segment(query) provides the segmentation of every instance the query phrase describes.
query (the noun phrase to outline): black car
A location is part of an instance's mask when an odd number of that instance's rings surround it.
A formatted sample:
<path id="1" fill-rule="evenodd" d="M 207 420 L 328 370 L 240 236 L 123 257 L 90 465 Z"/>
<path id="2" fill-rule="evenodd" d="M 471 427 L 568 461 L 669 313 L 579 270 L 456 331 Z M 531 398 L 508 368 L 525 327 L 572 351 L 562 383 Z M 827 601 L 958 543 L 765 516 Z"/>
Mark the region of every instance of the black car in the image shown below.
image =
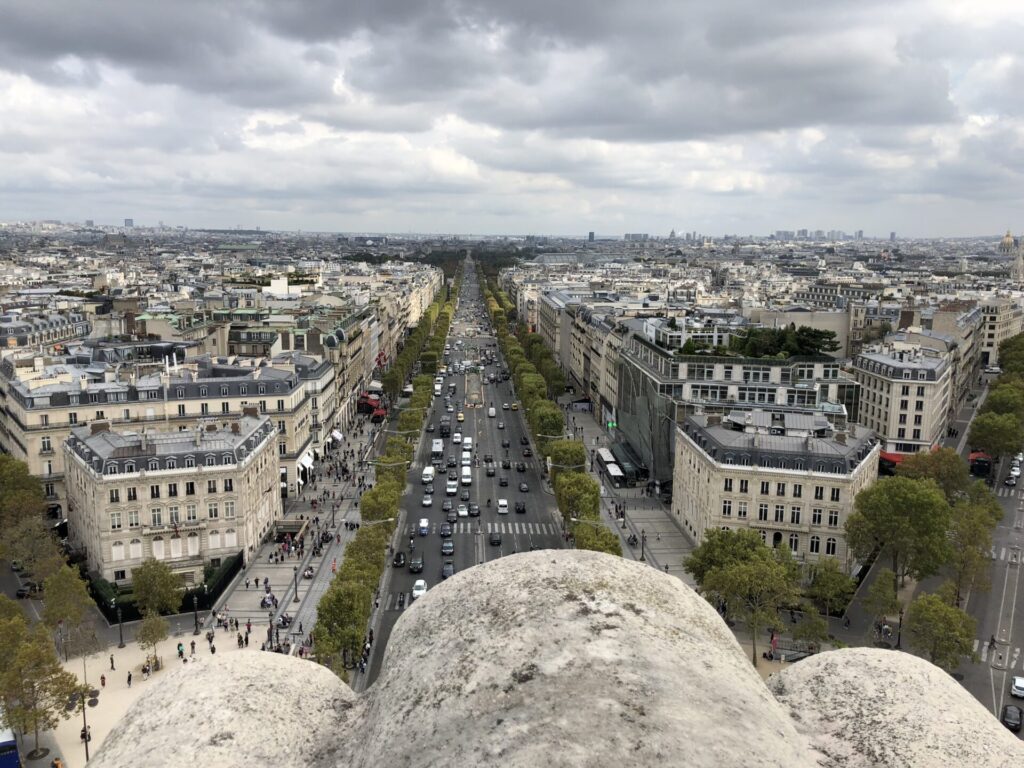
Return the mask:
<path id="1" fill-rule="evenodd" d="M 489 453 L 484 455 L 484 462 L 487 463 L 492 463 L 494 459 L 492 454 Z"/>
<path id="2" fill-rule="evenodd" d="M 1010 730 L 1016 732 L 1020 731 L 1022 726 L 1022 719 L 1024 719 L 1024 714 L 1020 708 L 1012 704 L 1008 704 L 1003 707 L 1001 718 L 1001 722 Z"/>
<path id="3" fill-rule="evenodd" d="M 501 442 L 502 449 L 503 448 L 509 448 L 510 446 L 510 442 L 507 438 L 503 438 Z"/>
<path id="4" fill-rule="evenodd" d="M 525 503 L 521 501 L 517 501 L 515 504 L 515 513 L 526 513 L 526 507 Z"/>
<path id="5" fill-rule="evenodd" d="M 527 447 L 523 449 L 522 454 L 525 457 L 532 457 L 533 453 L 532 454 L 532 449 L 528 447 Z"/>
<path id="6" fill-rule="evenodd" d="M 440 525 L 439 530 L 439 535 L 443 538 L 449 538 L 452 536 L 453 532 L 451 523 L 445 522 Z"/>
<path id="7" fill-rule="evenodd" d="M 405 567 L 407 562 L 406 556 L 403 551 L 398 551 L 395 555 L 393 561 L 393 567 Z"/>
<path id="8" fill-rule="evenodd" d="M 423 556 L 418 556 L 409 559 L 408 568 L 410 573 L 422 573 L 424 566 Z"/>
<path id="9" fill-rule="evenodd" d="M 458 462 L 454 456 L 449 456 L 445 465 L 449 468 L 455 468 L 458 466 Z"/>
<path id="10" fill-rule="evenodd" d="M 470 500 L 470 493 L 468 489 L 463 489 L 460 493 L 460 500 L 467 502 Z"/>
<path id="11" fill-rule="evenodd" d="M 441 547 L 441 554 L 447 556 L 451 556 L 454 552 L 454 543 L 452 539 L 443 539 Z"/>
<path id="12" fill-rule="evenodd" d="M 447 523 L 452 524 L 457 523 L 458 516 L 457 512 L 454 510 L 452 510 L 447 513 L 446 517 Z"/>
<path id="13" fill-rule="evenodd" d="M 480 508 L 479 504 L 475 503 L 470 503 L 468 506 L 468 512 L 469 516 L 474 517 L 480 517 Z"/>
<path id="14" fill-rule="evenodd" d="M 487 465 L 486 472 L 486 476 L 491 477 L 495 476 L 496 472 L 494 465 Z"/>
<path id="15" fill-rule="evenodd" d="M 503 459 L 501 463 L 501 467 L 504 469 L 508 469 L 511 468 L 511 463 L 509 459 Z"/>
<path id="16" fill-rule="evenodd" d="M 524 493 L 528 493 L 529 491 L 529 487 L 527 483 L 525 482 L 520 482 L 519 487 L 520 492 Z"/>
<path id="17" fill-rule="evenodd" d="M 445 560 L 443 564 L 441 576 L 442 580 L 446 579 L 453 575 L 455 571 L 453 561 L 449 560 Z"/>
<path id="18" fill-rule="evenodd" d="M 528 446 L 529 444 L 529 438 L 525 435 L 520 438 L 520 444 L 524 446 Z"/>
<path id="19" fill-rule="evenodd" d="M 429 483 L 431 484 L 426 485 L 424 489 L 424 493 L 429 494 L 434 494 L 435 490 L 433 483 Z"/>
<path id="20" fill-rule="evenodd" d="M 451 511 L 453 508 L 453 503 L 450 499 L 446 498 L 442 505 L 442 511 L 447 512 Z"/>
<path id="21" fill-rule="evenodd" d="M 489 544 L 493 546 L 501 546 L 502 541 L 502 537 L 500 532 L 494 531 L 489 534 Z"/>
<path id="22" fill-rule="evenodd" d="M 525 472 L 526 470 L 526 466 L 524 462 L 517 462 L 516 466 L 516 470 L 519 472 Z"/>
<path id="23" fill-rule="evenodd" d="M 499 477 L 499 486 L 503 487 L 507 487 L 509 483 L 508 479 L 506 476 L 503 476 Z"/>

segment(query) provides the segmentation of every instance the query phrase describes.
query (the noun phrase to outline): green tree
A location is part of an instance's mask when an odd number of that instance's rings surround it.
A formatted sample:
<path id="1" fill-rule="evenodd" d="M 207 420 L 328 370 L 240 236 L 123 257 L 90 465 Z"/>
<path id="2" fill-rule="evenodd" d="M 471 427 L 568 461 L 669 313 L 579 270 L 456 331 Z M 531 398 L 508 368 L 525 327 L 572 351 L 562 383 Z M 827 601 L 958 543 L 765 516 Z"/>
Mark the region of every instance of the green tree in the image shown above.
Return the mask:
<path id="1" fill-rule="evenodd" d="M 41 516 L 30 516 L 22 519 L 15 523 L 14 529 L 9 533 L 8 541 L 27 571 L 32 573 L 36 579 L 43 582 L 58 571 L 64 563 L 51 527 Z"/>
<path id="2" fill-rule="evenodd" d="M 181 605 L 181 577 L 173 572 L 166 563 L 150 558 L 132 572 L 132 584 L 136 602 L 142 613 L 153 613 L 158 614 L 175 610 Z"/>
<path id="3" fill-rule="evenodd" d="M 966 493 L 972 482 L 966 462 L 951 448 L 943 448 L 933 452 L 925 451 L 914 454 L 904 459 L 897 469 L 898 476 L 921 480 L 928 479 L 933 480 L 943 492 L 949 505 L 955 503 L 958 498 Z"/>
<path id="4" fill-rule="evenodd" d="M 980 589 L 987 589 L 990 569 L 990 555 L 992 547 L 992 534 L 995 524 L 988 509 L 981 505 L 973 504 L 965 500 L 953 505 L 949 532 L 950 544 L 950 558 L 947 566 L 954 589 L 954 604 L 959 605 L 963 591 L 973 588 Z"/>
<path id="5" fill-rule="evenodd" d="M 758 663 L 757 640 L 763 630 L 777 621 L 779 610 L 795 603 L 798 597 L 796 569 L 783 560 L 790 557 L 787 549 L 770 549 L 762 545 L 760 553 L 751 558 L 715 567 L 705 575 L 702 591 L 712 604 L 724 603 L 728 616 L 745 623 L 752 639 L 752 660 L 756 668 Z"/>
<path id="6" fill-rule="evenodd" d="M 989 412 L 977 415 L 972 423 L 970 433 L 970 442 L 972 446 L 993 456 L 1016 453 L 1024 441 L 1021 423 L 1017 416 L 1009 413 L 1003 414 Z"/>
<path id="7" fill-rule="evenodd" d="M 821 644 L 829 639 L 828 624 L 826 619 L 812 610 L 805 611 L 803 617 L 792 629 L 792 635 L 794 639 L 818 646 L 820 648 Z"/>
<path id="8" fill-rule="evenodd" d="M 582 550 L 596 551 L 617 556 L 622 556 L 621 543 L 619 536 L 599 522 L 595 521 L 591 525 L 582 522 L 573 524 L 573 533 L 575 548 Z"/>
<path id="9" fill-rule="evenodd" d="M 876 621 L 899 611 L 900 607 L 897 597 L 894 572 L 887 568 L 882 568 L 868 589 L 862 601 L 864 608 Z"/>
<path id="10" fill-rule="evenodd" d="M 707 576 L 712 570 L 736 563 L 748 561 L 760 555 L 762 550 L 766 548 L 758 532 L 750 529 L 715 529 L 706 530 L 703 542 L 683 561 L 684 569 L 693 576 L 698 587 L 702 587 Z"/>
<path id="11" fill-rule="evenodd" d="M 314 644 L 318 658 L 337 672 L 343 668 L 345 655 L 353 656 L 358 654 L 370 613 L 369 608 L 372 598 L 373 588 L 359 583 L 336 579 L 318 603 L 316 624 L 313 630 Z"/>
<path id="12" fill-rule="evenodd" d="M 904 629 L 911 647 L 927 656 L 932 663 L 948 671 L 955 669 L 964 658 L 974 658 L 973 645 L 976 635 L 976 620 L 963 611 L 946 603 L 938 595 L 923 595 L 911 602 L 906 616 Z"/>
<path id="13" fill-rule="evenodd" d="M 1013 414 L 1019 421 L 1024 421 L 1024 390 L 1019 386 L 1007 383 L 991 389 L 984 403 L 983 411 L 999 414 Z"/>
<path id="14" fill-rule="evenodd" d="M 815 564 L 811 583 L 808 592 L 810 597 L 823 607 L 826 614 L 830 616 L 834 609 L 849 602 L 854 592 L 856 585 L 854 580 L 842 570 L 837 560 L 833 558 L 824 558 Z"/>
<path id="15" fill-rule="evenodd" d="M 543 449 L 546 456 L 550 458 L 552 463 L 551 476 L 553 483 L 561 471 L 568 471 L 584 472 L 587 468 L 588 458 L 582 441 L 564 440 L 548 440 L 543 442 Z"/>
<path id="16" fill-rule="evenodd" d="M 151 650 L 154 663 L 157 658 L 157 645 L 167 638 L 169 630 L 168 621 L 157 613 L 147 612 L 143 618 L 137 636 L 138 643 L 143 650 L 147 650 L 147 659 Z"/>
<path id="17" fill-rule="evenodd" d="M 16 728 L 26 733 L 32 731 L 35 737 L 35 755 L 39 750 L 39 734 L 41 730 L 50 730 L 56 727 L 61 719 L 66 719 L 71 715 L 64 707 L 78 687 L 76 677 L 62 668 L 56 655 L 52 641 L 46 628 L 40 624 L 28 632 L 11 656 L 7 657 L 0 675 L 0 686 L 6 706 L 7 721 Z"/>
<path id="18" fill-rule="evenodd" d="M 556 501 L 563 518 L 568 526 L 572 518 L 589 519 L 599 519 L 600 509 L 600 489 L 596 482 L 586 473 L 566 471 L 560 474 L 554 483 Z"/>
<path id="19" fill-rule="evenodd" d="M 397 397 L 402 391 L 404 378 L 401 373 L 395 366 L 390 369 L 381 376 L 381 382 L 385 393 L 393 399 Z"/>
<path id="20" fill-rule="evenodd" d="M 27 519 L 41 519 L 45 512 L 45 501 L 40 480 L 28 473 L 28 465 L 7 454 L 0 454 L 0 489 L 4 489 L 0 496 L 0 555 L 4 554 L 3 549 L 11 543 L 8 534 L 16 529 L 21 522 Z M 16 546 L 13 551 L 18 552 Z"/>
<path id="21" fill-rule="evenodd" d="M 901 477 L 883 478 L 858 494 L 855 500 L 855 511 L 846 521 L 847 542 L 857 558 L 864 560 L 877 548 L 889 559 L 892 572 L 902 579 L 909 574 L 918 580 L 934 574 L 949 556 L 948 532 L 950 513 L 949 506 L 938 486 L 931 480 L 917 480 Z"/>

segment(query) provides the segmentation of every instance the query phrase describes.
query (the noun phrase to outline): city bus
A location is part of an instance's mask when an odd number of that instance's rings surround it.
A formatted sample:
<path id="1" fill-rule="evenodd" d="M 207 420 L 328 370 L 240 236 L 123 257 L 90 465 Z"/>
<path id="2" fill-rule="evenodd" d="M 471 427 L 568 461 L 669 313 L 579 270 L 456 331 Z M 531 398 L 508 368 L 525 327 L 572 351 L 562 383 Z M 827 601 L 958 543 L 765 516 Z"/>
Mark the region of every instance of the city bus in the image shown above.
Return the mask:
<path id="1" fill-rule="evenodd" d="M 600 448 L 595 451 L 595 463 L 601 473 L 606 473 L 608 465 L 616 464 L 615 458 L 611 451 L 606 448 Z"/>
<path id="2" fill-rule="evenodd" d="M 625 484 L 625 478 L 621 470 L 617 464 L 611 463 L 606 466 L 606 473 L 609 481 L 613 488 L 622 488 Z"/>

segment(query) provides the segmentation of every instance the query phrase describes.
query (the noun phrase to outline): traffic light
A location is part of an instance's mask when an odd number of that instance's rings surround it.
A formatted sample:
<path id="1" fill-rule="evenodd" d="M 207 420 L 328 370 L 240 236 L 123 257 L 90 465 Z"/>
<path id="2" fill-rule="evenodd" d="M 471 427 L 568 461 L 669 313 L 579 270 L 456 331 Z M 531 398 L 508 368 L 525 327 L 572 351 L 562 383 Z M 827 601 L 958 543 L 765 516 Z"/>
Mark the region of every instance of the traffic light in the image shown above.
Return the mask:
<path id="1" fill-rule="evenodd" d="M 614 421 L 608 421 L 607 424 L 607 428 L 609 429 L 613 429 L 617 427 L 617 423 Z"/>

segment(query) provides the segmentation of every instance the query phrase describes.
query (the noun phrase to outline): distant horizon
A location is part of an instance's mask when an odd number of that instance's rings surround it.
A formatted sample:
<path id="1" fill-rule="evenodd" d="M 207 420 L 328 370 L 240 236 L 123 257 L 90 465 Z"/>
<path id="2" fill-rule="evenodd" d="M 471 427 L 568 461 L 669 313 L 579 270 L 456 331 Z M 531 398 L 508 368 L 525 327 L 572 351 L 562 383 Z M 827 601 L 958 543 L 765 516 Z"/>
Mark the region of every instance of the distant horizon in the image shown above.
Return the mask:
<path id="1" fill-rule="evenodd" d="M 545 238 L 588 241 L 589 231 L 578 234 L 555 234 L 539 232 L 511 233 L 396 231 L 295 229 L 239 226 L 193 225 L 167 223 L 141 223 L 137 220 L 130 228 L 121 223 L 106 223 L 93 220 L 93 224 L 87 225 L 83 220 L 42 218 L 0 221 L 0 227 L 10 227 L 22 225 L 46 225 L 131 231 L 136 230 L 155 230 L 214 231 L 228 234 L 233 233 L 356 236 L 356 237 L 441 238 L 467 239 L 476 238 L 494 239 L 509 238 Z M 896 235 L 896 241 L 971 240 L 999 240 L 1007 234 L 1004 230 L 997 233 L 966 235 Z M 595 241 L 618 241 L 626 243 L 659 242 L 670 241 L 669 233 L 663 234 L 630 229 L 628 233 L 648 234 L 649 240 L 625 240 L 626 232 L 620 234 L 594 233 Z M 698 237 L 716 239 L 730 238 L 766 240 L 774 238 L 774 231 L 762 234 L 716 233 L 698 232 Z M 860 240 L 855 239 L 852 232 L 844 232 L 850 236 L 839 240 L 859 242 L 880 241 L 891 242 L 889 234 L 873 235 L 865 232 Z M 830 241 L 828 237 L 816 238 L 809 235 L 805 237 L 795 237 L 791 240 Z M 675 240 L 685 243 L 686 232 L 677 232 Z M 1024 230 L 1019 235 L 1010 230 L 1014 237 L 1024 237 Z"/>

